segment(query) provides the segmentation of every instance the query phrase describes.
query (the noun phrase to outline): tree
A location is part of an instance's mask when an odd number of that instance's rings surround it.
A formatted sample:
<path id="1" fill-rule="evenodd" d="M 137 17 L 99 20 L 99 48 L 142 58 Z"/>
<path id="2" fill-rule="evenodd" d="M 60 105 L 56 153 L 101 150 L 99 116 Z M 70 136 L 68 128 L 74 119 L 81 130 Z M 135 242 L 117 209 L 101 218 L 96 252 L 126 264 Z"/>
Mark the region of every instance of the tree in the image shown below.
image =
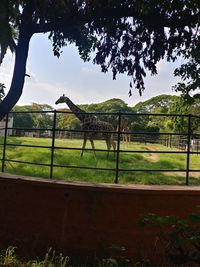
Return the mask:
<path id="1" fill-rule="evenodd" d="M 174 95 L 167 95 L 163 94 L 151 98 L 143 102 L 140 102 L 136 104 L 134 108 L 136 112 L 145 113 L 168 113 L 170 107 L 172 103 L 178 101 L 179 97 Z"/>
<path id="2" fill-rule="evenodd" d="M 36 128 L 44 129 L 48 128 L 52 128 L 53 121 L 52 114 L 53 113 L 47 113 L 47 111 L 53 111 L 53 109 L 50 105 L 46 104 L 41 104 L 33 103 L 29 106 L 26 106 L 27 111 L 30 110 L 34 112 L 31 115 L 32 118 L 34 123 L 33 126 Z"/>
<path id="3" fill-rule="evenodd" d="M 80 57 L 84 60 L 90 60 L 91 52 L 95 52 L 95 56 L 93 62 L 100 65 L 103 72 L 107 72 L 111 68 L 114 80 L 118 73 L 126 73 L 131 76 L 130 88 L 134 84 L 141 94 L 144 89 L 144 79 L 147 70 L 152 74 L 157 74 L 157 69 L 156 65 L 161 59 L 165 58 L 169 61 L 175 61 L 179 55 L 188 60 L 187 66 L 192 63 L 192 72 L 187 67 L 176 73 L 184 78 L 187 72 L 193 79 L 198 80 L 190 74 L 195 71 L 198 79 L 199 69 L 198 70 L 199 40 L 199 26 L 200 4 L 199 0 L 171 0 L 167 1 L 155 0 L 148 1 L 144 0 L 54 0 L 32 0 L 28 1 L 22 0 L 2 0 L 0 3 L 1 14 L 0 19 L 0 62 L 2 61 L 8 47 L 15 52 L 15 65 L 10 90 L 0 105 L 0 120 L 16 104 L 22 93 L 26 71 L 26 63 L 28 55 L 29 45 L 30 39 L 34 34 L 50 32 L 49 37 L 52 41 L 54 54 L 59 57 L 63 46 L 73 43 L 78 47 Z"/>
<path id="4" fill-rule="evenodd" d="M 200 99 L 198 98 L 194 99 L 191 103 L 186 101 L 185 100 L 184 98 L 180 97 L 179 100 L 173 103 L 170 108 L 169 113 L 189 114 L 196 116 L 200 116 Z M 187 133 L 188 129 L 188 117 L 173 117 L 171 126 L 173 131 L 178 132 L 182 132 Z M 200 119 L 197 117 L 192 117 L 191 122 L 191 131 L 194 135 L 196 133 L 198 134 L 200 130 L 199 123 Z"/>
<path id="5" fill-rule="evenodd" d="M 175 76 L 181 76 L 183 81 L 174 86 L 174 90 L 178 92 L 182 92 L 182 96 L 188 101 L 192 101 L 196 99 L 196 98 L 200 98 L 200 92 L 199 94 L 200 84 L 200 50 L 195 47 L 194 49 L 192 46 L 190 51 L 185 53 L 183 57 L 187 59 L 187 63 L 183 64 L 178 68 L 174 71 Z M 196 92 L 198 93 L 193 93 Z"/>
<path id="6" fill-rule="evenodd" d="M 172 95 L 168 95 L 162 94 L 164 95 L 159 95 L 151 98 L 143 102 L 138 102 L 140 103 L 136 104 L 134 108 L 136 112 L 141 113 L 149 113 L 162 114 L 166 114 L 170 112 L 171 110 L 171 106 L 178 102 L 180 97 L 178 96 Z M 171 130 L 170 126 L 172 127 L 171 117 L 157 116 L 149 116 L 148 119 L 148 124 L 147 122 L 148 127 L 157 128 L 161 131 L 167 132 L 167 131 Z M 179 113 L 181 112 L 177 110 L 175 113 Z"/>
<path id="7" fill-rule="evenodd" d="M 72 113 L 70 109 L 65 108 L 63 109 L 59 109 L 60 113 L 57 113 L 57 123 L 56 127 L 60 137 L 73 137 L 71 136 L 77 133 L 72 133 L 70 130 L 80 130 L 82 129 L 82 126 L 80 120 Z M 68 130 L 70 131 L 66 131 L 64 130 Z"/>
<path id="8" fill-rule="evenodd" d="M 46 111 L 52 111 L 53 109 L 52 107 L 46 104 L 42 104 L 32 103 L 31 105 L 19 106 L 16 105 L 13 109 L 14 113 L 13 112 L 13 117 L 14 127 L 21 128 L 29 129 L 33 129 L 33 130 L 38 128 L 41 129 L 45 129 L 43 130 L 38 130 L 39 134 L 46 129 L 50 128 L 51 130 L 53 123 L 53 118 L 52 113 L 46 113 Z M 16 131 L 19 136 L 21 134 L 21 130 L 19 129 Z M 31 112 L 28 111 L 32 110 L 31 111 Z"/>
<path id="9" fill-rule="evenodd" d="M 88 112 L 103 113 L 120 113 L 118 112 L 125 113 L 132 112 L 132 108 L 127 105 L 123 100 L 115 98 L 114 98 L 103 102 L 95 104 L 83 105 L 81 105 L 81 108 Z M 114 127 L 116 130 L 118 123 L 118 115 L 108 115 L 102 114 L 104 115 L 99 114 L 101 115 L 96 115 L 98 116 L 100 120 L 104 120 L 110 122 Z M 127 116 L 123 115 L 121 117 L 121 122 L 122 126 L 124 124 L 130 125 L 132 119 L 131 116 Z"/>
<path id="10" fill-rule="evenodd" d="M 34 123 L 30 113 L 27 113 L 27 109 L 26 106 L 18 106 L 16 105 L 13 109 L 14 113 L 13 114 L 13 126 L 14 128 L 18 128 L 20 129 L 15 129 L 15 133 L 20 136 L 24 134 L 21 133 L 24 133 L 24 130 L 22 130 L 19 128 L 26 129 L 30 129 L 34 127 Z"/>
<path id="11" fill-rule="evenodd" d="M 0 64 L 1 64 L 8 48 L 10 48 L 11 51 L 14 52 L 15 48 L 14 38 L 16 37 L 15 31 L 13 25 L 14 20 L 16 19 L 18 14 L 15 12 L 17 11 L 16 7 L 16 3 L 10 1 L 4 0 L 2 0 L 0 3 L 0 8 L 1 12 L 0 19 L 0 53 L 1 51 L 0 58 Z"/>

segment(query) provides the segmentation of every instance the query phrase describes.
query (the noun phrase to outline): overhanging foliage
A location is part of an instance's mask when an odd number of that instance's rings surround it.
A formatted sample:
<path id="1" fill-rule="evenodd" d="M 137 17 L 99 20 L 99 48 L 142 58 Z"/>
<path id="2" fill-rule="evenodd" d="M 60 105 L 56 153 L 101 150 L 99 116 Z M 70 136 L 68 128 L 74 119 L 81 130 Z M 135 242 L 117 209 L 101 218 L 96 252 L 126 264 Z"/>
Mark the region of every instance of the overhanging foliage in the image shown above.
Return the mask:
<path id="1" fill-rule="evenodd" d="M 52 41 L 53 50 L 55 55 L 59 57 L 63 47 L 71 43 L 75 43 L 78 48 L 80 56 L 83 60 L 89 60 L 91 56 L 91 52 L 96 52 L 92 62 L 101 66 L 101 71 L 106 72 L 111 68 L 114 80 L 119 73 L 127 73 L 131 78 L 130 87 L 135 86 L 141 95 L 145 88 L 144 79 L 148 70 L 152 75 L 157 74 L 157 64 L 160 60 L 165 58 L 169 61 L 174 61 L 180 56 L 188 61 L 180 69 L 175 71 L 176 75 L 183 77 L 184 83 L 178 85 L 177 90 L 181 90 L 189 96 L 190 90 L 199 90 L 199 45 L 200 37 L 199 30 L 200 4 L 198 0 L 172 0 L 168 1 L 154 0 L 149 1 L 143 0 L 126 0 L 122 1 L 116 0 L 46 0 L 42 1 L 38 0 L 32 0 L 28 1 L 20 0 L 2 0 L 0 6 L 1 13 L 0 18 L 0 61 L 2 61 L 8 47 L 16 54 L 14 71 L 11 86 L 8 94 L 0 105 L 0 109 L 1 117 L 13 107 L 21 96 L 24 83 L 24 78 L 26 74 L 26 61 L 28 56 L 29 44 L 31 38 L 33 34 L 50 32 L 49 37 Z"/>

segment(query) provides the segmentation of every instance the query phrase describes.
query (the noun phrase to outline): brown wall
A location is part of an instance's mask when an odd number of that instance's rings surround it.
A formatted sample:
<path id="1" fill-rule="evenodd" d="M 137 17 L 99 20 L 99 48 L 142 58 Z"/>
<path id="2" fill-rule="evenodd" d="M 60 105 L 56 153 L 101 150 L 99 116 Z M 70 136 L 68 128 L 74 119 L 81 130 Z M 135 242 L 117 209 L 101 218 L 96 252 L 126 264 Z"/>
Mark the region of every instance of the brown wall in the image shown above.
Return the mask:
<path id="1" fill-rule="evenodd" d="M 139 255 L 142 248 L 147 255 L 151 255 L 155 237 L 154 232 L 148 228 L 141 229 L 137 226 L 139 218 L 150 212 L 156 213 L 160 215 L 172 215 L 185 216 L 192 211 L 195 211 L 196 206 L 200 204 L 200 188 L 196 187 L 136 186 L 109 185 L 82 183 L 74 183 L 13 176 L 2 174 L 0 176 L 0 246 L 4 248 L 13 245 L 17 246 L 20 251 L 29 255 L 34 255 L 43 253 L 48 247 L 52 247 L 59 251 L 63 251 L 69 255 L 74 254 L 86 256 L 89 253 L 93 253 L 112 245 L 118 245 L 123 246 L 127 249 L 127 253 L 132 256 Z"/>

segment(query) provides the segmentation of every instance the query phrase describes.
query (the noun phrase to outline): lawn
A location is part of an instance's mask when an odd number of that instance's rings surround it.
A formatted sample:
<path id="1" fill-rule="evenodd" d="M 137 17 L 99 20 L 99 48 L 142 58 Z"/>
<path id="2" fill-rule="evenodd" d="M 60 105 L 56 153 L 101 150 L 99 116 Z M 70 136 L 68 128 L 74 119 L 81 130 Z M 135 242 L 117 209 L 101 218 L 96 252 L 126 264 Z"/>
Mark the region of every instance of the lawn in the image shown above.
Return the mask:
<path id="1" fill-rule="evenodd" d="M 156 151 L 172 151 L 171 149 L 159 144 L 141 143 L 133 142 L 129 144 L 120 143 L 120 150 L 127 150 L 130 152 L 120 152 L 119 159 L 119 183 L 161 184 L 185 184 L 185 172 L 178 171 L 186 168 L 186 154 L 160 153 L 152 153 L 151 150 Z M 53 178 L 71 181 L 81 181 L 100 182 L 113 183 L 115 179 L 116 157 L 114 159 L 114 153 L 110 153 L 108 160 L 106 151 L 96 151 L 97 157 L 95 159 L 92 151 L 85 151 L 83 157 L 80 159 L 80 150 L 73 150 L 72 148 L 80 149 L 82 146 L 82 140 L 68 139 L 55 139 L 54 164 L 64 166 L 62 167 L 54 167 L 53 172 Z M 13 146 L 7 145 L 6 152 L 6 159 L 28 162 L 47 164 L 51 163 L 51 148 L 34 148 L 19 146 Z M 35 176 L 49 178 L 50 168 L 47 166 L 40 166 L 6 161 L 5 172 L 30 176 Z M 52 140 L 48 138 L 9 137 L 6 142 L 9 144 L 32 145 L 43 146 L 51 146 Z M 196 155 L 190 155 L 190 169 L 200 169 L 200 156 Z M 190 184 L 200 184 L 200 173 L 194 172 L 190 174 Z M 106 149 L 105 141 L 95 141 L 95 145 L 96 149 Z M 85 169 L 85 167 L 111 169 L 110 171 L 106 170 Z M 134 150 L 145 151 L 142 153 L 129 151 Z M 166 170 L 162 172 L 149 171 L 150 170 Z M 3 146 L 1 146 L 1 156 L 3 151 Z M 145 171 L 130 171 L 144 169 Z M 91 148 L 88 141 L 87 148 Z M 168 172 L 169 168 L 175 172 Z M 122 171 L 127 168 L 129 171 Z M 3 143 L 3 139 L 0 139 L 1 143 Z M 74 168 L 78 166 L 82 169 Z M 175 150 L 173 147 L 173 151 L 179 151 Z"/>

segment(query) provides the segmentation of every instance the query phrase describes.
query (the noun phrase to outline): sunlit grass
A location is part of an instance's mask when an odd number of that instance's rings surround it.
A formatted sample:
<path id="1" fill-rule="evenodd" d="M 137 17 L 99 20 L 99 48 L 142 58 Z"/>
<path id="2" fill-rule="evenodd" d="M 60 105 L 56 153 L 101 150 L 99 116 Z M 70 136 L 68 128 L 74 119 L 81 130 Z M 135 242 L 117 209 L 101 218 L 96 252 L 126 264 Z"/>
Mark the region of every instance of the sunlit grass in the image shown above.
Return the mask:
<path id="1" fill-rule="evenodd" d="M 130 152 L 120 152 L 120 157 L 119 166 L 120 170 L 119 175 L 119 183 L 161 184 L 185 184 L 185 172 L 180 171 L 186 169 L 186 154 L 158 153 L 153 153 L 150 151 L 179 151 L 159 144 L 132 143 L 128 144 L 121 143 L 120 150 L 127 150 Z M 82 140 L 62 139 L 55 139 L 54 162 L 56 166 L 53 170 L 53 178 L 71 181 L 82 181 L 99 182 L 114 183 L 116 175 L 115 169 L 116 167 L 116 158 L 112 151 L 107 159 L 107 151 L 96 151 L 96 159 L 92 151 L 85 151 L 82 159 L 80 156 L 81 150 L 73 150 L 72 148 L 82 149 Z M 49 165 L 51 162 L 52 148 L 36 148 L 13 146 L 6 145 L 6 158 L 10 160 L 14 160 L 27 162 L 44 164 Z M 50 174 L 50 167 L 11 162 L 6 161 L 5 172 L 30 176 L 35 176 L 48 178 Z M 8 137 L 8 144 L 34 145 L 51 147 L 52 141 L 53 140 L 46 138 Z M 200 155 L 190 155 L 190 169 L 200 169 Z M 200 184 L 200 173 L 195 172 L 190 174 L 190 184 Z M 95 145 L 96 149 L 106 149 L 105 141 L 95 141 Z M 106 170 L 96 170 L 93 168 L 103 168 Z M 3 146 L 1 146 L 0 153 L 3 154 Z M 150 171 L 151 170 L 163 170 L 163 172 Z M 89 141 L 86 148 L 91 148 Z M 175 172 L 168 172 L 169 168 Z M 1 145 L 4 139 L 1 139 Z M 144 153 L 136 152 L 138 150 Z M 86 169 L 87 166 L 92 169 Z M 126 168 L 131 171 L 125 171 Z M 83 168 L 77 169 L 78 166 Z M 146 170 L 145 172 L 139 170 Z M 111 169 L 109 171 L 105 169 Z"/>

